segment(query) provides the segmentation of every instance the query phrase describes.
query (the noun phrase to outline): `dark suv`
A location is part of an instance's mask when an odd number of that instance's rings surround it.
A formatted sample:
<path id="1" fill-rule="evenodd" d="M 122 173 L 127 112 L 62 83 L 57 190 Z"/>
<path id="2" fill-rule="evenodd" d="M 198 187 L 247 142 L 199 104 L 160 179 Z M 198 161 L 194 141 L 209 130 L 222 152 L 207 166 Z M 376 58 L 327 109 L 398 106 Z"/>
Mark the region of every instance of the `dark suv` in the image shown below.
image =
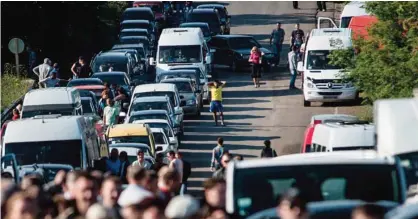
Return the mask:
<path id="1" fill-rule="evenodd" d="M 213 35 L 224 34 L 224 33 L 221 27 L 221 20 L 219 14 L 217 10 L 212 8 L 213 9 L 193 9 L 187 16 L 187 22 L 201 22 L 208 23 L 211 31 Z"/>
<path id="2" fill-rule="evenodd" d="M 93 72 L 101 72 L 110 71 L 110 68 L 112 68 L 111 72 L 112 71 L 119 71 L 127 73 L 129 75 L 134 74 L 134 69 L 136 66 L 136 61 L 134 57 L 130 54 L 126 52 L 120 52 L 111 51 L 107 52 L 101 52 L 95 56 L 92 60 L 91 64 L 91 68 Z"/>
<path id="3" fill-rule="evenodd" d="M 227 10 L 225 6 L 220 4 L 204 4 L 198 6 L 197 9 L 213 9 L 213 8 L 217 10 L 219 14 L 221 21 L 221 28 L 223 28 L 223 31 L 221 31 L 225 34 L 230 34 L 231 24 L 230 25 L 230 20 L 231 16 L 229 15 Z"/>

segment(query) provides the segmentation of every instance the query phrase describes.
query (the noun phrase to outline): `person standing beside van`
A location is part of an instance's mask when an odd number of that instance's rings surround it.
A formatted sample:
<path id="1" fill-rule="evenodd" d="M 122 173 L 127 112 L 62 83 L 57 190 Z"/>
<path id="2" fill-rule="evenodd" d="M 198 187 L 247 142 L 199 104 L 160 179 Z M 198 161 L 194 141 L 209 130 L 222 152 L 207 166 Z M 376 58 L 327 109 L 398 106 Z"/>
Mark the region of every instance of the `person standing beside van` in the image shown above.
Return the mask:
<path id="1" fill-rule="evenodd" d="M 291 36 L 291 49 L 295 44 L 299 49 L 301 46 L 304 42 L 305 35 L 303 30 L 300 29 L 300 25 L 298 22 L 295 26 L 295 30 L 292 31 Z"/>
<path id="2" fill-rule="evenodd" d="M 277 24 L 277 28 L 272 31 L 270 38 L 270 45 L 271 45 L 273 49 L 273 53 L 274 53 L 276 57 L 276 61 L 275 65 L 278 66 L 280 61 L 280 56 L 284 39 L 285 35 L 285 31 L 281 28 L 281 22 L 278 22 Z"/>
<path id="3" fill-rule="evenodd" d="M 262 54 L 259 49 L 255 46 L 254 46 L 251 51 L 251 54 L 249 58 L 249 62 L 252 63 L 252 76 L 255 88 L 260 87 L 260 85 L 259 81 L 261 77 Z"/>
<path id="4" fill-rule="evenodd" d="M 269 140 L 265 140 L 264 143 L 265 147 L 263 148 L 261 152 L 261 156 L 262 158 L 265 157 L 277 157 L 277 154 L 275 150 L 271 148 L 271 141 Z"/>
<path id="5" fill-rule="evenodd" d="M 295 83 L 297 75 L 297 48 L 296 46 L 292 46 L 292 51 L 288 53 L 289 68 L 291 76 L 290 80 L 289 89 L 296 89 Z"/>
<path id="6" fill-rule="evenodd" d="M 117 107 L 114 105 L 114 101 L 111 99 L 107 99 L 107 105 L 104 109 L 103 116 L 104 125 L 106 126 L 110 126 L 116 124 L 117 124 L 119 113 L 119 107 Z"/>

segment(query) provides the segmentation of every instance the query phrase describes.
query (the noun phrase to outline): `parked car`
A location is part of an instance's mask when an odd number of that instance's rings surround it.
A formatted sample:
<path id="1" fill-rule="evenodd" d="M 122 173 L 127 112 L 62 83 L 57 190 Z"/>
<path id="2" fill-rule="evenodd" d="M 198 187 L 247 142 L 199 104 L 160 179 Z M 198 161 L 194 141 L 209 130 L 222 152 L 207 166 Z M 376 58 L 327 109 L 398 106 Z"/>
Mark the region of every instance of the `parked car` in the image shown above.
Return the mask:
<path id="1" fill-rule="evenodd" d="M 212 8 L 213 9 L 193 9 L 188 13 L 187 17 L 186 22 L 202 22 L 207 23 L 209 24 L 212 35 L 225 34 L 225 33 L 221 27 L 222 25 L 220 16 L 217 10 Z"/>
<path id="2" fill-rule="evenodd" d="M 147 20 L 125 20 L 120 23 L 120 30 L 129 29 L 147 29 L 150 34 L 151 34 L 152 40 L 156 41 L 156 29 L 153 23 Z"/>
<path id="3" fill-rule="evenodd" d="M 153 133 L 155 141 L 157 147 L 161 147 L 162 149 L 162 150 L 157 152 L 157 153 L 161 153 L 164 155 L 168 155 L 166 154 L 170 151 L 176 151 L 177 149 L 178 148 L 174 148 L 174 143 L 172 144 L 170 144 L 170 142 L 163 128 L 151 128 L 151 130 Z"/>
<path id="4" fill-rule="evenodd" d="M 118 52 L 110 51 L 106 52 L 101 52 L 94 57 L 91 63 L 91 68 L 93 72 L 119 71 L 126 72 L 128 75 L 133 74 L 133 71 L 135 67 L 136 63 L 134 59 L 130 54 Z"/>
<path id="5" fill-rule="evenodd" d="M 103 85 L 103 83 L 100 79 L 94 78 L 81 78 L 77 79 L 73 79 L 68 82 L 67 87 L 73 87 L 89 85 Z"/>
<path id="6" fill-rule="evenodd" d="M 152 36 L 147 29 L 124 29 L 120 31 L 119 38 L 123 37 L 134 36 L 144 36 L 148 38 L 151 43 L 152 39 Z"/>
<path id="7" fill-rule="evenodd" d="M 169 139 L 170 144 L 172 145 L 175 150 L 178 150 L 180 144 L 180 140 L 170 124 L 169 120 L 161 119 L 148 119 L 144 120 L 137 120 L 132 123 L 139 123 L 148 125 L 151 128 L 162 128 Z"/>
<path id="8" fill-rule="evenodd" d="M 165 110 L 148 110 L 144 111 L 141 111 L 133 112 L 128 116 L 126 117 L 125 122 L 126 123 L 132 123 L 137 120 L 143 120 L 156 119 L 160 119 L 167 120 L 169 123 L 171 127 L 173 127 L 173 123 L 171 118 L 167 111 Z"/>
<path id="9" fill-rule="evenodd" d="M 154 48 L 154 46 L 152 42 L 150 42 L 148 38 L 144 36 L 127 36 L 123 37 L 120 37 L 119 42 L 119 44 L 143 44 L 145 50 L 148 50 L 152 51 Z"/>
<path id="10" fill-rule="evenodd" d="M 213 8 L 217 10 L 219 14 L 224 35 L 225 34 L 230 34 L 230 30 L 231 26 L 230 21 L 231 17 L 228 13 L 227 9 L 224 5 L 220 4 L 202 4 L 197 7 L 197 9 L 209 9 Z"/>
<path id="11" fill-rule="evenodd" d="M 122 14 L 122 21 L 131 20 L 146 20 L 153 24 L 154 26 L 155 21 L 155 17 L 154 13 L 151 8 L 145 7 L 134 7 L 132 8 L 127 8 Z"/>
<path id="12" fill-rule="evenodd" d="M 212 34 L 211 33 L 210 27 L 209 27 L 208 23 L 198 22 L 186 22 L 188 23 L 183 23 L 178 27 L 183 28 L 200 28 L 202 31 L 205 41 L 208 42 L 211 38 Z"/>
<path id="13" fill-rule="evenodd" d="M 165 28 L 166 24 L 166 15 L 164 10 L 164 6 L 163 2 L 159 2 L 155 1 L 156 2 L 150 1 L 136 1 L 133 3 L 133 7 L 146 7 L 150 8 L 153 12 L 155 17 L 156 26 L 157 26 L 159 30 L 158 32 L 164 28 Z"/>
<path id="14" fill-rule="evenodd" d="M 105 82 L 106 82 L 111 85 L 111 84 L 115 84 L 123 88 L 127 93 L 130 98 L 132 91 L 134 85 L 135 87 L 135 84 L 133 83 L 125 72 L 119 72 L 115 71 L 113 72 L 98 72 L 94 73 L 91 77 L 94 78 L 98 78 Z"/>
<path id="15" fill-rule="evenodd" d="M 219 65 L 225 65 L 229 66 L 232 71 L 236 72 L 241 68 L 250 66 L 250 63 L 248 61 L 250 55 L 251 49 L 255 46 L 259 48 L 262 53 L 264 53 L 262 60 L 263 70 L 266 72 L 270 71 L 270 66 L 274 61 L 274 53 L 267 49 L 262 46 L 257 41 L 254 37 L 245 35 L 219 35 L 214 37 L 207 43 L 213 53 L 213 58 L 212 63 Z"/>
<path id="16" fill-rule="evenodd" d="M 191 81 L 193 80 L 189 78 L 168 78 L 170 79 L 165 79 L 160 81 L 160 83 L 166 83 L 175 84 L 177 88 L 178 92 L 179 90 L 181 100 L 185 100 L 186 104 L 186 105 L 182 107 L 183 110 L 185 115 L 189 115 L 199 117 L 201 113 L 201 109 L 203 105 L 202 102 L 202 98 L 201 91 L 195 88 L 195 82 Z"/>

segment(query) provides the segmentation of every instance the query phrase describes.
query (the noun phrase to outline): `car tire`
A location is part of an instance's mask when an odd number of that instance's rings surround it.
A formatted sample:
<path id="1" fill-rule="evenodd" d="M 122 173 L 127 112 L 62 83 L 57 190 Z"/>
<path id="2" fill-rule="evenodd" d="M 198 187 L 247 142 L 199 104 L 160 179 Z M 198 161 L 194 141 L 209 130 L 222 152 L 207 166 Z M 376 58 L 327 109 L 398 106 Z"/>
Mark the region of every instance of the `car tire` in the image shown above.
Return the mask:
<path id="1" fill-rule="evenodd" d="M 304 107 L 310 107 L 311 106 L 311 102 L 304 100 Z"/>

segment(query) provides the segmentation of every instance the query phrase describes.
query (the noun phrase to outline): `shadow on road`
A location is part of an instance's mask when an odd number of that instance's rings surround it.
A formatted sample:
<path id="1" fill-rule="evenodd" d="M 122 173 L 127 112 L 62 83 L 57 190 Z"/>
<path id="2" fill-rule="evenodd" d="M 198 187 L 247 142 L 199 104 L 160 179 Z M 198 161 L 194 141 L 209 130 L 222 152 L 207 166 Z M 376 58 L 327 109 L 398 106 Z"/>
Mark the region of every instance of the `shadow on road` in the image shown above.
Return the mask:
<path id="1" fill-rule="evenodd" d="M 237 141 L 243 142 L 244 141 L 263 141 L 267 139 L 273 140 L 274 139 L 278 139 L 281 137 L 279 136 L 253 136 L 245 135 L 247 136 L 241 135 L 235 135 L 237 136 L 229 135 L 222 135 L 221 132 L 218 136 L 204 135 L 194 135 L 185 137 L 185 141 L 190 141 L 209 142 L 213 142 L 213 147 L 216 146 L 216 141 L 217 137 L 221 137 L 224 139 L 225 145 L 228 145 L 228 142 Z M 257 146 L 253 146 L 254 148 L 259 149 L 261 149 Z M 238 150 L 240 148 L 234 148 L 234 150 Z M 188 143 L 184 143 L 185 146 Z M 240 145 L 236 146 L 239 147 L 239 146 Z"/>
<path id="2" fill-rule="evenodd" d="M 306 13 L 300 13 L 298 14 L 284 14 L 280 15 L 264 14 L 246 14 L 232 15 L 231 20 L 231 27 L 234 27 L 246 25 L 266 25 L 277 24 L 275 23 L 280 22 L 283 24 L 309 23 L 311 24 L 315 17 L 311 17 L 310 14 Z"/>
<path id="3" fill-rule="evenodd" d="M 218 133 L 237 132 L 250 132 L 259 129 L 246 129 L 233 127 L 233 125 L 232 123 L 228 123 L 229 125 L 225 127 L 215 126 L 214 127 L 214 122 L 206 126 L 191 126 L 189 125 L 185 127 L 185 132 L 187 133 L 191 132 L 200 133 Z"/>
<path id="4" fill-rule="evenodd" d="M 222 128 L 226 128 L 224 127 L 218 127 L 214 126 L 214 123 L 211 116 L 211 120 L 203 121 L 192 121 L 188 120 L 184 121 L 186 128 L 189 127 L 194 127 L 199 128 L 197 127 L 207 128 L 209 127 L 218 129 Z M 231 126 L 248 126 L 252 125 L 251 123 L 241 122 L 229 122 L 228 120 L 228 124 Z"/>
<path id="5" fill-rule="evenodd" d="M 268 100 L 251 99 L 246 99 L 244 102 L 243 99 L 237 98 L 224 98 L 224 100 L 228 105 L 239 104 L 241 105 L 246 104 L 264 103 L 272 102 Z M 252 86 L 252 83 L 251 84 Z"/>

